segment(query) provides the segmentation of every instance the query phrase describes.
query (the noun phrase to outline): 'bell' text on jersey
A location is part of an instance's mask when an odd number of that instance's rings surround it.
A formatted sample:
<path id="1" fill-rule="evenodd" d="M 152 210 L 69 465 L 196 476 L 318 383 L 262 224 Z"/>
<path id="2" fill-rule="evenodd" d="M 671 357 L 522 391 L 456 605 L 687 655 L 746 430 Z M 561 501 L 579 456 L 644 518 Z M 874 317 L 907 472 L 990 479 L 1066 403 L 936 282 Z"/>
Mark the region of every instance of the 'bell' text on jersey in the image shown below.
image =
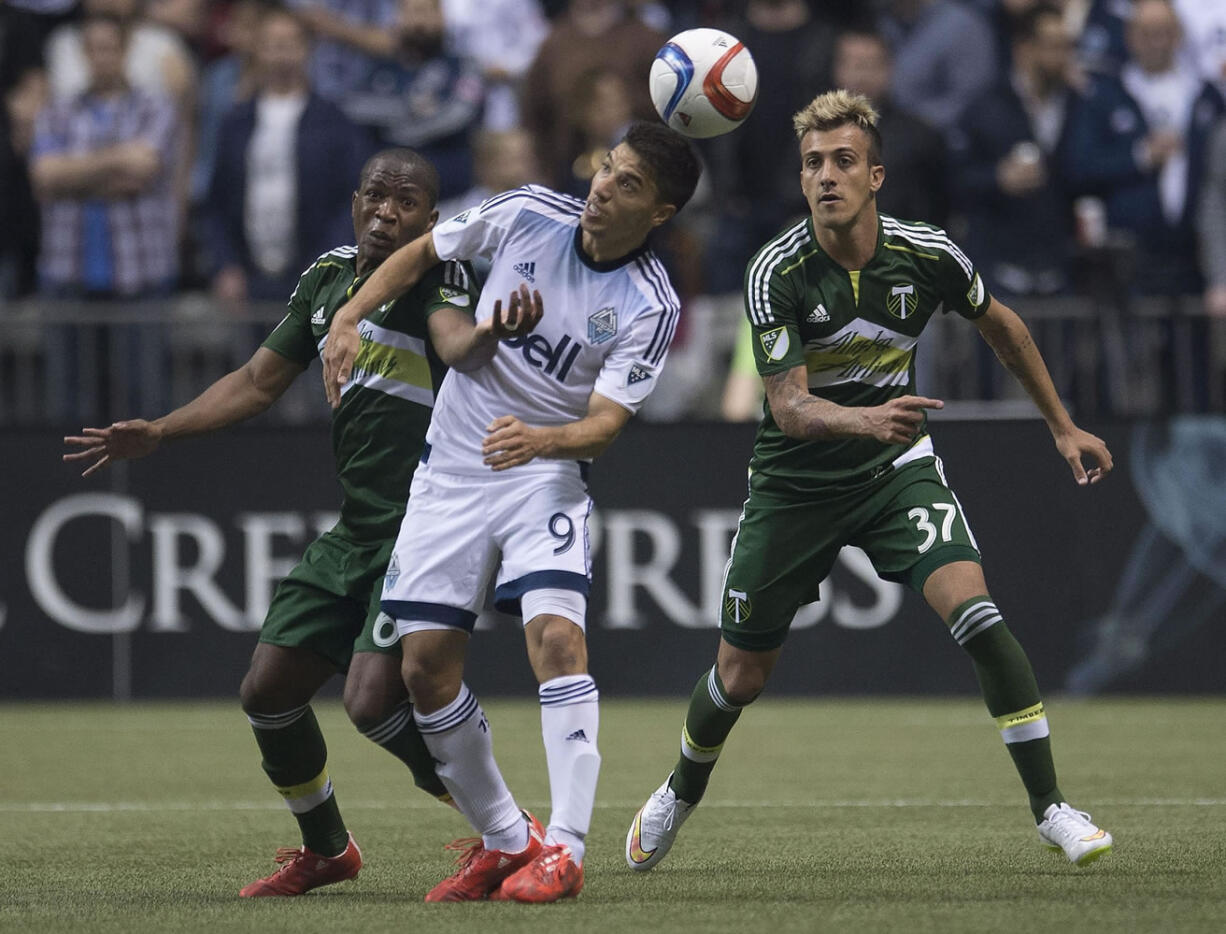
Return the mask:
<path id="1" fill-rule="evenodd" d="M 350 381 L 343 387 L 341 403 L 332 416 L 332 439 L 336 468 L 344 496 L 338 530 L 354 540 L 378 542 L 393 538 L 402 518 L 409 482 L 421 453 L 431 412 L 445 369 L 430 345 L 427 318 L 440 307 L 472 308 L 478 291 L 471 269 L 466 264 L 450 262 L 436 266 L 403 296 L 380 307 L 358 326 L 362 341 Z M 290 299 L 288 312 L 262 345 L 305 367 L 322 352 L 333 316 L 368 277 L 356 275 L 357 247 L 346 245 L 324 254 L 304 272 Z"/>
<path id="2" fill-rule="evenodd" d="M 564 424 L 584 417 L 593 391 L 635 412 L 655 386 L 679 319 L 679 302 L 662 264 L 646 246 L 610 263 L 596 263 L 582 251 L 579 222 L 584 202 L 538 186 L 527 186 L 497 195 L 433 228 L 435 250 L 441 258 L 485 258 L 492 263 L 477 310 L 478 321 L 491 317 L 495 300 L 505 304 L 522 283 L 541 294 L 545 314 L 532 334 L 502 340 L 490 364 L 467 373 L 450 371 L 440 391 L 429 433 L 431 466 L 444 472 L 489 475 L 480 450 L 489 422 L 510 414 L 533 426 Z M 515 469 L 556 470 L 560 462 L 539 460 Z"/>
<path id="3" fill-rule="evenodd" d="M 953 311 L 971 320 L 985 313 L 991 300 L 971 262 L 940 228 L 881 215 L 876 252 L 862 270 L 849 271 L 831 259 L 819 245 L 810 218 L 790 226 L 759 250 L 745 269 L 745 307 L 752 329 L 757 370 L 763 376 L 805 366 L 810 393 L 844 406 L 874 406 L 915 391 L 915 357 L 917 340 L 932 314 Z M 751 466 L 756 483 L 776 489 L 804 491 L 836 486 L 882 469 L 902 455 L 907 445 L 888 445 L 869 438 L 803 442 L 786 436 L 775 422 L 768 405 L 757 435 Z"/>

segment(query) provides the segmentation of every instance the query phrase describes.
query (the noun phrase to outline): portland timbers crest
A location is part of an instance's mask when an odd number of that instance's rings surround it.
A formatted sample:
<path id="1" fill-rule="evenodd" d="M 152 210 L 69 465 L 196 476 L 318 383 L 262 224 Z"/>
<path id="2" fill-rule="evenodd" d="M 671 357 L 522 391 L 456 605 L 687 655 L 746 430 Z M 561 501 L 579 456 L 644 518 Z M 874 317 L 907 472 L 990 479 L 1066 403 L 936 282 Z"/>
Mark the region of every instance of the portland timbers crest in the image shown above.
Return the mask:
<path id="1" fill-rule="evenodd" d="M 892 286 L 886 300 L 887 308 L 890 314 L 901 320 L 914 316 L 918 309 L 918 305 L 915 286 L 911 283 Z"/>

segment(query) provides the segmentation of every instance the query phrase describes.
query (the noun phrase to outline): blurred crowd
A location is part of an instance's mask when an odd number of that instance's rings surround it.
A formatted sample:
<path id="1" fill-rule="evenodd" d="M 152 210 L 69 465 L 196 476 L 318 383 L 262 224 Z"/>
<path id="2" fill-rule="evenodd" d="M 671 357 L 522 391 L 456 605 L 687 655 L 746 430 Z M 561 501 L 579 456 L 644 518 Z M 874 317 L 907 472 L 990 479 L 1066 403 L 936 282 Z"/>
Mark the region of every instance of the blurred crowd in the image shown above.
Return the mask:
<path id="1" fill-rule="evenodd" d="M 376 148 L 405 144 L 426 154 L 440 169 L 442 216 L 462 210 L 491 193 L 531 181 L 583 195 L 603 153 L 633 118 L 654 119 L 646 79 L 653 56 L 670 34 L 698 25 L 726 28 L 749 46 L 759 67 L 759 101 L 742 129 L 699 145 L 707 169 L 698 199 L 660 238 L 678 289 L 691 304 L 738 293 L 745 261 L 780 226 L 804 212 L 790 115 L 816 94 L 835 85 L 866 93 L 880 109 L 888 179 L 879 199 L 883 212 L 945 226 L 974 259 L 992 290 L 1004 299 L 1058 296 L 1089 288 L 1094 255 L 1111 252 L 1111 287 L 1130 296 L 1195 296 L 1211 315 L 1226 316 L 1226 3 L 1221 0 L 746 0 L 285 0 L 0 0 L 0 300 L 29 295 L 78 300 L 155 301 L 187 291 L 210 295 L 223 307 L 286 299 L 303 269 L 320 253 L 351 238 L 350 199 L 361 164 Z"/>

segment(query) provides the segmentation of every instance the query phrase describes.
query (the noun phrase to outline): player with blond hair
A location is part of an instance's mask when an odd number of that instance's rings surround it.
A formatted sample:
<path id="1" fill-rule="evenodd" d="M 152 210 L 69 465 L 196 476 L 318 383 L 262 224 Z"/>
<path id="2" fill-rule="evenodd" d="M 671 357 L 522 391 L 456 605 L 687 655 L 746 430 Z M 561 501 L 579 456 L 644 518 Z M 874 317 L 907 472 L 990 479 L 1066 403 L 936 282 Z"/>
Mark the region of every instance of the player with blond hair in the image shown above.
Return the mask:
<path id="1" fill-rule="evenodd" d="M 758 371 L 765 385 L 766 405 L 750 465 L 749 491 L 723 580 L 721 634 L 716 664 L 700 676 L 690 699 L 676 767 L 634 817 L 627 835 L 626 860 L 632 869 L 648 870 L 663 858 L 704 792 L 725 741 L 743 710 L 763 692 L 799 605 L 814 601 L 842 546 L 863 548 L 882 578 L 907 585 L 922 595 L 971 658 L 985 701 L 1025 787 L 1041 841 L 1083 866 L 1110 850 L 1113 838 L 1068 804 L 1056 781 L 1045 710 L 1030 663 L 988 592 L 978 546 L 927 430 L 926 409 L 941 409 L 943 402 L 914 394 L 917 340 L 931 316 L 952 311 L 971 321 L 1037 405 L 1078 485 L 1095 484 L 1110 471 L 1113 460 L 1102 440 L 1076 427 L 1057 395 L 1044 363 L 1022 319 L 988 293 L 967 255 L 940 228 L 879 214 L 874 200 L 886 177 L 875 113 L 867 98 L 840 90 L 818 96 L 794 117 L 808 217 L 789 226 L 758 251 L 747 266 L 744 291 Z"/>

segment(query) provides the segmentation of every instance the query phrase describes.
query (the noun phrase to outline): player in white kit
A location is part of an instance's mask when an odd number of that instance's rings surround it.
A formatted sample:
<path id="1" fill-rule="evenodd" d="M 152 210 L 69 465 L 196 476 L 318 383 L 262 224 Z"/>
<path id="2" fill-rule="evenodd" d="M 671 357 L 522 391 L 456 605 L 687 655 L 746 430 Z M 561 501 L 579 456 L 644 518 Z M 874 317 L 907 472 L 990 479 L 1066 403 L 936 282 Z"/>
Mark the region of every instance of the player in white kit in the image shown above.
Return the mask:
<path id="1" fill-rule="evenodd" d="M 591 569 L 586 520 L 592 508 L 585 481 L 588 463 L 612 441 L 655 386 L 677 323 L 680 303 L 659 260 L 645 243 L 650 232 L 673 216 L 692 195 L 700 170 L 689 142 L 660 124 L 640 123 L 608 154 L 584 202 L 534 185 L 506 192 L 454 217 L 391 256 L 334 319 L 324 356 L 326 391 L 334 403 L 348 378 L 358 343 L 356 322 L 442 259 L 480 257 L 492 262 L 483 297 L 519 292 L 505 317 L 494 300 L 480 299 L 476 319 L 495 318 L 486 366 L 447 375 L 437 395 L 427 446 L 413 479 L 409 505 L 384 582 L 383 605 L 402 637 L 403 671 L 420 731 L 455 802 L 482 837 L 460 857 L 460 870 L 427 893 L 427 902 L 491 898 L 544 903 L 577 894 L 583 885 L 584 839 L 589 827 L 599 769 L 597 687 L 588 672 L 584 624 Z M 468 640 L 491 579 L 497 608 L 523 617 L 529 658 L 537 678 L 552 805 L 548 830 L 518 808 L 494 761 L 487 720 L 462 678 Z"/>

